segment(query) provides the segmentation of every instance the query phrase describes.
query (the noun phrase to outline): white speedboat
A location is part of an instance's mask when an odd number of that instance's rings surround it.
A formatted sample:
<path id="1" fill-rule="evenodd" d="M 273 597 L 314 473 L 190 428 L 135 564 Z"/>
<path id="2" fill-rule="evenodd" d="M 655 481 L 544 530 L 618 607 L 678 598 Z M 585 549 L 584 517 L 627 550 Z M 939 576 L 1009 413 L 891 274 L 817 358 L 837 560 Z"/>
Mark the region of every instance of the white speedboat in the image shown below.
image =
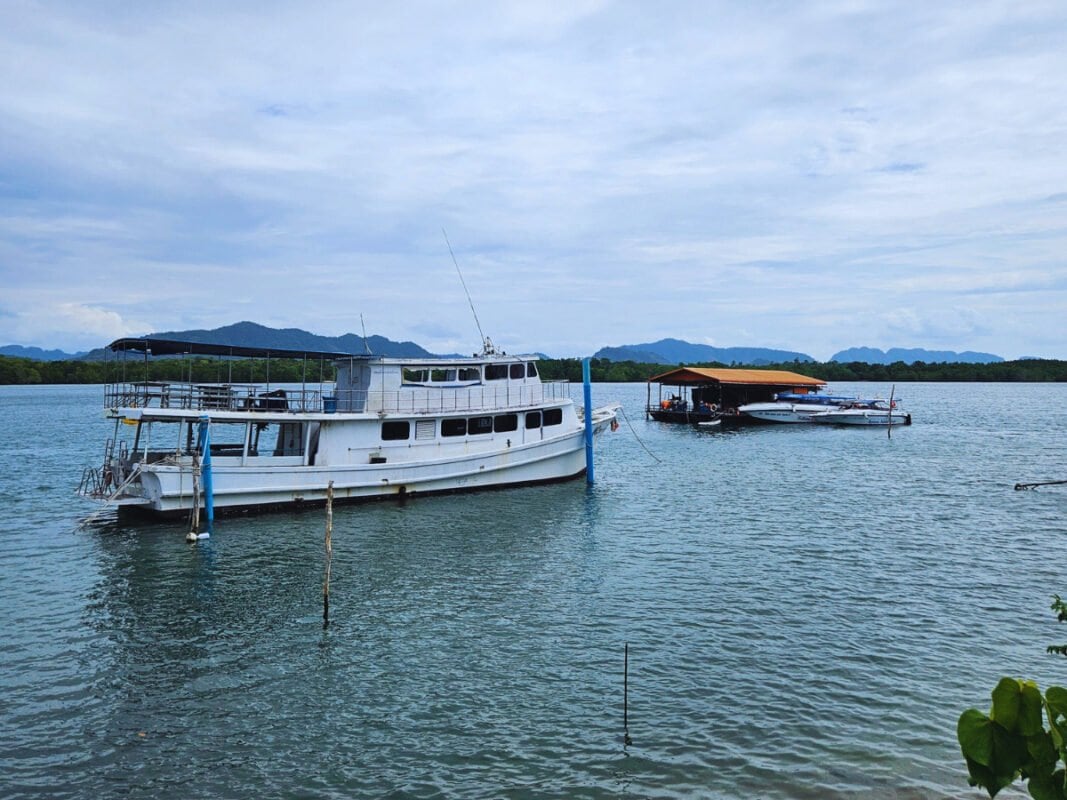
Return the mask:
<path id="1" fill-rule="evenodd" d="M 738 407 L 738 412 L 765 422 L 780 423 L 807 423 L 812 421 L 812 416 L 823 413 L 830 409 L 846 404 L 856 402 L 857 398 L 827 395 L 815 393 L 803 394 L 790 392 L 777 394 L 774 401 L 744 404 Z"/>
<path id="2" fill-rule="evenodd" d="M 897 403 L 883 400 L 874 400 L 841 406 L 812 415 L 810 421 L 823 424 L 866 426 L 910 425 L 912 421 L 911 415 L 899 408 Z"/>
<path id="3" fill-rule="evenodd" d="M 410 359 L 258 349 L 147 339 L 121 339 L 108 346 L 117 353 L 142 352 L 145 361 L 121 361 L 122 377 L 105 387 L 105 415 L 114 421 L 114 436 L 107 441 L 101 466 L 85 470 L 78 494 L 105 504 L 163 514 L 190 511 L 207 491 L 215 509 L 241 509 L 324 501 L 331 481 L 336 500 L 446 492 L 566 480 L 584 474 L 592 436 L 615 422 L 618 405 L 589 409 L 590 424 L 586 427 L 584 408 L 575 407 L 567 382 L 541 381 L 534 356 L 512 356 L 495 352 L 490 344 L 477 357 Z M 234 357 L 267 359 L 267 376 L 271 358 L 302 359 L 318 375 L 329 361 L 336 367 L 336 381 L 292 384 L 284 388 L 266 383 L 209 383 L 148 381 L 148 356 L 191 354 L 220 356 L 219 372 L 233 371 Z M 127 380 L 126 373 L 144 373 L 145 381 Z"/>

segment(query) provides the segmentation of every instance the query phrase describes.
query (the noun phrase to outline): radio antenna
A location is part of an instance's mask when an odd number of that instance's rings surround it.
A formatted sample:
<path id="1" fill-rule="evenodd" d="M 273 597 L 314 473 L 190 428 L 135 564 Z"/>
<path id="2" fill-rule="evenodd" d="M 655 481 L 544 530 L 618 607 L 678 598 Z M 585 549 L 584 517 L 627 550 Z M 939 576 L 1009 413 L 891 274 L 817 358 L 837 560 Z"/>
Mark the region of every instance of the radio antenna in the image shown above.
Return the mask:
<path id="1" fill-rule="evenodd" d="M 364 314 L 360 313 L 360 317 L 362 332 L 363 342 L 366 354 L 371 354 L 372 352 L 369 347 L 367 340 L 366 331 L 363 315 Z"/>
<path id="2" fill-rule="evenodd" d="M 482 329 L 470 294 L 444 228 L 442 226 L 442 231 L 450 254 L 458 274 L 472 311 L 481 340 L 483 348 L 483 354 L 491 354 L 495 352 L 495 348 L 489 338 L 485 336 Z"/>

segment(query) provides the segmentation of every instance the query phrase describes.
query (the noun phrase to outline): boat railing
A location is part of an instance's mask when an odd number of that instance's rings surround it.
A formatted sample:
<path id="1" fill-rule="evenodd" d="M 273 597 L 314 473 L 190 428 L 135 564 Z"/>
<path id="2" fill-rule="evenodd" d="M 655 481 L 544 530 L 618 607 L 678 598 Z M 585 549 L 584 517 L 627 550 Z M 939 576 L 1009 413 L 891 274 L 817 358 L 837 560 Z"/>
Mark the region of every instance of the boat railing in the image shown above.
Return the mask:
<path id="1" fill-rule="evenodd" d="M 105 408 L 154 408 L 198 411 L 307 412 L 435 413 L 450 412 L 471 412 L 527 407 L 570 398 L 568 381 L 548 381 L 536 383 L 507 382 L 459 387 L 407 387 L 391 391 L 338 389 L 330 385 L 272 387 L 261 384 L 197 384 L 173 382 L 145 382 L 108 384 L 105 388 Z"/>

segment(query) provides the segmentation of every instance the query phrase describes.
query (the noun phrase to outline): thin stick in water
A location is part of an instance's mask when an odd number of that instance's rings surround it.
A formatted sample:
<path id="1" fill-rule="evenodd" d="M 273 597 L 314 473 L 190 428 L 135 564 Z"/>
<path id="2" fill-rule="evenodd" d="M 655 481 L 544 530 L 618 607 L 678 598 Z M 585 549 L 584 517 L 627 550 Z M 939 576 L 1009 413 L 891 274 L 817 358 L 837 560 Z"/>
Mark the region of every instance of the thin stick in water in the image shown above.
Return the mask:
<path id="1" fill-rule="evenodd" d="M 323 625 L 324 629 L 328 628 L 329 622 L 329 592 L 332 550 L 333 496 L 333 480 L 328 483 L 326 495 L 326 517 L 325 540 L 325 570 L 323 588 Z"/>

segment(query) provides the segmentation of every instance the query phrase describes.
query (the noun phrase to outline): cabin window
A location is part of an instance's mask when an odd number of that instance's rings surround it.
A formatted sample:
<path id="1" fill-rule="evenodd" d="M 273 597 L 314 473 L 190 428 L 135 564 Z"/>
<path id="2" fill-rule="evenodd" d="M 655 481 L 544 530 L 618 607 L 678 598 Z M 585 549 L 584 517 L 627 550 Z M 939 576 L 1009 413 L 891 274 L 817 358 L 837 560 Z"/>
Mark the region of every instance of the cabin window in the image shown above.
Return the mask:
<path id="1" fill-rule="evenodd" d="M 468 431 L 469 435 L 479 435 L 493 432 L 493 418 L 489 416 L 484 417 L 478 417 L 470 418 L 468 422 Z"/>
<path id="2" fill-rule="evenodd" d="M 519 363 L 510 365 L 510 379 L 521 379 L 525 377 L 525 365 L 522 363 Z"/>
<path id="3" fill-rule="evenodd" d="M 545 409 L 543 413 L 544 426 L 552 426 L 562 424 L 562 409 L 556 408 Z"/>
<path id="4" fill-rule="evenodd" d="M 532 362 L 528 362 L 526 366 L 526 373 L 527 377 L 537 377 L 538 375 L 536 365 Z"/>
<path id="5" fill-rule="evenodd" d="M 494 418 L 494 431 L 498 433 L 514 431 L 518 428 L 517 414 L 506 414 L 504 415 L 499 415 Z"/>
<path id="6" fill-rule="evenodd" d="M 211 452 L 213 457 L 239 457 L 243 455 L 248 425 L 243 421 L 233 423 L 229 422 L 211 421 L 210 428 Z M 187 424 L 186 445 L 186 452 L 191 453 L 195 450 L 199 431 L 197 422 L 191 422 Z"/>
<path id="7" fill-rule="evenodd" d="M 466 418 L 451 418 L 441 420 L 441 436 L 446 437 L 465 436 L 467 432 L 467 422 Z"/>
<path id="8" fill-rule="evenodd" d="M 249 447 L 249 456 L 302 456 L 304 451 L 304 428 L 302 423 L 253 423 Z M 211 451 L 216 452 L 214 442 Z"/>
<path id="9" fill-rule="evenodd" d="M 424 383 L 428 381 L 429 369 L 418 369 L 408 368 L 404 367 L 402 371 L 402 379 L 404 383 Z"/>
<path id="10" fill-rule="evenodd" d="M 485 366 L 485 376 L 486 380 L 499 380 L 508 378 L 509 369 L 509 365 L 503 364 L 489 364 Z"/>
<path id="11" fill-rule="evenodd" d="M 536 429 L 541 427 L 542 421 L 542 416 L 540 411 L 526 412 L 525 421 L 525 425 L 526 429 Z"/>
<path id="12" fill-rule="evenodd" d="M 459 381 L 480 381 L 480 371 L 478 367 L 465 367 L 459 369 Z"/>
<path id="13" fill-rule="evenodd" d="M 383 441 L 406 440 L 410 438 L 410 422 L 406 421 L 387 421 L 382 423 L 382 433 L 381 437 Z"/>
<path id="14" fill-rule="evenodd" d="M 444 368 L 436 368 L 431 370 L 430 375 L 431 382 L 454 382 L 457 378 L 457 370 L 453 368 L 446 369 Z"/>

